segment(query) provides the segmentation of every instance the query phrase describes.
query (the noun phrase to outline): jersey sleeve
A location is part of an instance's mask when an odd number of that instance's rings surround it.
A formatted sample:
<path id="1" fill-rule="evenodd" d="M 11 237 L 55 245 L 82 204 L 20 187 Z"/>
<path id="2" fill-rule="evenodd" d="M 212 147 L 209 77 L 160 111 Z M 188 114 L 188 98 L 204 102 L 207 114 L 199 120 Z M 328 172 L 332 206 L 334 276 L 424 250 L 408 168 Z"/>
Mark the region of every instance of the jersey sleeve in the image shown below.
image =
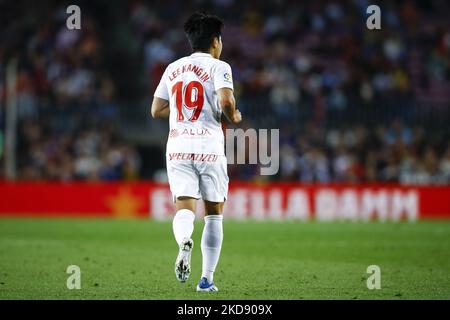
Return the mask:
<path id="1" fill-rule="evenodd" d="M 164 99 L 168 101 L 169 101 L 170 98 L 167 86 L 165 79 L 166 79 L 167 69 L 166 69 L 162 76 L 158 85 L 154 93 L 154 96 L 157 97 Z"/>
<path id="2" fill-rule="evenodd" d="M 228 63 L 221 61 L 216 67 L 214 73 L 214 88 L 216 91 L 222 88 L 229 88 L 233 90 L 233 84 L 232 71 L 230 66 Z"/>

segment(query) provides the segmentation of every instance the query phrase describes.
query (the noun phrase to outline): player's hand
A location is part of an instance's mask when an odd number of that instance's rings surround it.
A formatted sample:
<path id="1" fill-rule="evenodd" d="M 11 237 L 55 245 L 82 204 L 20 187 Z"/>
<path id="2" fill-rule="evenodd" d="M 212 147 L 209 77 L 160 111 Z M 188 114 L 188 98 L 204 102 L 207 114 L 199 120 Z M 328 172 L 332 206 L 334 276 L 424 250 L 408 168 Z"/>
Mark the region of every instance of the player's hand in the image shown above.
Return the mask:
<path id="1" fill-rule="evenodd" d="M 241 112 L 237 109 L 236 109 L 233 116 L 233 123 L 236 124 L 240 123 L 242 121 L 242 117 Z"/>

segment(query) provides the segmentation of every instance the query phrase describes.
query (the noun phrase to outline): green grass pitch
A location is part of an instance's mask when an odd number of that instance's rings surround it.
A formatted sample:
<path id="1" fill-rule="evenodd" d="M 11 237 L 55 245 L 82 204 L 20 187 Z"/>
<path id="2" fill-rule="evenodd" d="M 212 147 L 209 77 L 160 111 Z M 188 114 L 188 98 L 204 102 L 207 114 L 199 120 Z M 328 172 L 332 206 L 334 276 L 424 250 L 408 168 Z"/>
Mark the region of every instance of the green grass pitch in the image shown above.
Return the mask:
<path id="1" fill-rule="evenodd" d="M 201 221 L 196 224 L 193 237 L 195 241 L 191 277 L 188 282 L 181 284 L 175 278 L 173 267 L 177 252 L 177 247 L 172 234 L 171 223 L 146 220 L 56 219 L 25 219 L 1 218 L 0 223 L 0 299 L 450 299 L 450 221 L 407 223 L 341 223 L 235 222 L 224 220 L 224 241 L 215 281 L 221 292 L 215 293 L 196 293 L 195 288 L 201 273 L 201 260 L 200 239 L 203 225 Z M 78 265 L 81 270 L 81 290 L 69 290 L 66 286 L 67 275 L 66 270 L 68 265 Z M 368 290 L 366 284 L 368 265 L 378 265 L 381 269 L 381 290 Z"/>

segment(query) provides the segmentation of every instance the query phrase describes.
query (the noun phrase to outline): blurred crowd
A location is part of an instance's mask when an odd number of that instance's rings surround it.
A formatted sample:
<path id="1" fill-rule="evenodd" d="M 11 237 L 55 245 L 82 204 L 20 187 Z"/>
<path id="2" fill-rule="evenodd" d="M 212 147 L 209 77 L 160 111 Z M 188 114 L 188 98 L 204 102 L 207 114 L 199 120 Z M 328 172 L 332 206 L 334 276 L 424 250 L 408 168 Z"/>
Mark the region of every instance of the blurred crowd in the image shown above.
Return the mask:
<path id="1" fill-rule="evenodd" d="M 124 18 L 122 28 L 130 29 L 131 39 L 140 49 L 141 67 L 135 77 L 145 79 L 143 94 L 149 100 L 167 64 L 191 52 L 181 26 L 192 12 L 200 9 L 218 14 L 225 20 L 223 57 L 232 67 L 238 105 L 246 120 L 244 126 L 255 128 L 279 128 L 281 136 L 280 156 L 281 162 L 280 173 L 272 179 L 325 182 L 355 182 L 450 183 L 450 125 L 450 3 L 441 0 L 421 1 L 378 1 L 382 15 L 382 30 L 367 30 L 366 25 L 368 0 L 333 1 L 304 1 L 284 0 L 264 1 L 210 0 L 149 2 L 136 0 L 127 3 L 127 10 L 117 9 L 115 15 Z M 69 31 L 65 26 L 65 7 L 54 6 L 46 21 L 23 21 L 15 28 L 3 28 L 0 45 L 0 81 L 4 80 L 6 62 L 3 56 L 18 56 L 19 153 L 18 172 L 21 179 L 129 179 L 139 177 L 142 170 L 142 158 L 132 141 L 124 141 L 116 129 L 121 120 L 115 80 L 108 71 L 112 66 L 106 64 L 103 32 L 109 28 L 99 28 L 96 17 L 83 15 L 82 31 Z M 230 178 L 235 179 L 252 179 L 255 175 L 256 166 L 230 166 Z M 0 127 L 5 123 L 0 107 Z"/>
<path id="2" fill-rule="evenodd" d="M 19 156 L 18 160 L 20 179 L 31 180 L 45 179 L 62 181 L 85 180 L 131 180 L 139 178 L 140 158 L 135 149 L 129 144 L 123 143 L 114 132 L 114 128 L 107 124 L 100 126 L 80 128 L 74 131 L 69 130 L 56 134 L 52 130 L 48 131 L 36 121 L 26 121 L 20 128 L 19 138 L 21 142 L 18 152 Z"/>
<path id="3" fill-rule="evenodd" d="M 300 134 L 293 134 L 293 130 L 286 128 L 280 131 L 280 163 L 279 172 L 274 179 L 286 181 L 300 181 L 306 183 L 330 183 L 334 182 L 355 183 L 363 182 L 368 183 L 378 182 L 383 183 L 399 182 L 405 184 L 450 184 L 450 137 L 447 132 L 443 139 L 439 134 L 435 137 L 428 136 L 426 131 L 422 126 L 406 127 L 398 119 L 387 125 L 379 125 L 374 130 L 370 130 L 363 126 L 350 126 L 340 129 L 329 129 L 325 130 L 316 126 L 312 123 L 308 123 Z M 260 166 L 256 165 L 229 165 L 229 174 L 231 178 L 257 179 L 266 178 L 259 175 Z"/>
<path id="4" fill-rule="evenodd" d="M 54 5 L 44 18 L 37 13 L 35 19 L 24 11 L 18 24 L 13 22 L 2 31 L 0 46 L 0 79 L 4 92 L 2 99 L 6 103 L 6 68 L 13 59 L 1 59 L 7 56 L 14 57 L 17 68 L 17 78 L 16 93 L 18 126 L 17 133 L 17 178 L 29 180 L 44 179 L 69 181 L 74 180 L 112 180 L 137 178 L 139 174 L 140 159 L 134 147 L 117 136 L 115 128 L 118 118 L 118 107 L 115 101 L 115 91 L 114 82 L 108 72 L 108 66 L 102 63 L 102 45 L 96 22 L 88 15 L 83 15 L 82 30 L 69 30 L 66 26 L 67 15 L 64 6 Z M 5 124 L 4 117 L 0 116 L 3 130 Z"/>

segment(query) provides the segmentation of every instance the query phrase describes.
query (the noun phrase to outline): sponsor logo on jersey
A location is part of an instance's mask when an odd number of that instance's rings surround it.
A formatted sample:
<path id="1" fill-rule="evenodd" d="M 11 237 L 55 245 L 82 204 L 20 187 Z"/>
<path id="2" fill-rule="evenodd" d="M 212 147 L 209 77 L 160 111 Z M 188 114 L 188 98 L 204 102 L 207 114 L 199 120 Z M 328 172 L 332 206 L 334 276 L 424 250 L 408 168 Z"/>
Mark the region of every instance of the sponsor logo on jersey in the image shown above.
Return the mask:
<path id="1" fill-rule="evenodd" d="M 187 129 L 187 128 L 182 131 L 181 135 L 198 136 L 206 136 L 206 135 L 210 136 L 211 134 L 209 130 L 207 129 Z"/>
<path id="2" fill-rule="evenodd" d="M 224 73 L 224 81 L 232 83 L 231 82 L 231 75 L 228 73 Z"/>
<path id="3" fill-rule="evenodd" d="M 172 129 L 171 131 L 170 129 L 169 137 L 173 138 L 178 136 L 179 134 L 177 129 Z"/>
<path id="4" fill-rule="evenodd" d="M 169 161 L 176 160 L 190 160 L 204 162 L 214 162 L 218 159 L 218 155 L 210 154 L 205 154 L 185 153 L 170 153 L 168 154 L 169 158 Z"/>
<path id="5" fill-rule="evenodd" d="M 185 128 L 180 134 L 179 131 L 176 129 L 174 129 L 170 130 L 169 135 L 170 138 L 175 138 L 179 136 L 197 136 L 201 137 L 206 136 L 210 136 L 212 135 L 210 131 L 207 129 L 201 129 Z"/>

